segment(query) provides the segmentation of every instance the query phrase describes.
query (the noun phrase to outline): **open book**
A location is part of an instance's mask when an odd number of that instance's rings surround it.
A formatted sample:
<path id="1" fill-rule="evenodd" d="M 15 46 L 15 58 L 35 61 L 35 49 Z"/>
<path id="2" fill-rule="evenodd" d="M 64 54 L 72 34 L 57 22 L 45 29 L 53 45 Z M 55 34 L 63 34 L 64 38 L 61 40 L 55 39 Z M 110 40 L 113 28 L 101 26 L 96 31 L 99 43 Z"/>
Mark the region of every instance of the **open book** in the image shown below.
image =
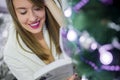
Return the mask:
<path id="1" fill-rule="evenodd" d="M 66 79 L 73 75 L 73 68 L 72 61 L 64 59 L 59 59 L 61 60 L 58 60 L 49 64 L 46 66 L 42 68 L 42 69 L 35 73 L 34 78 L 37 80 L 68 80 Z"/>

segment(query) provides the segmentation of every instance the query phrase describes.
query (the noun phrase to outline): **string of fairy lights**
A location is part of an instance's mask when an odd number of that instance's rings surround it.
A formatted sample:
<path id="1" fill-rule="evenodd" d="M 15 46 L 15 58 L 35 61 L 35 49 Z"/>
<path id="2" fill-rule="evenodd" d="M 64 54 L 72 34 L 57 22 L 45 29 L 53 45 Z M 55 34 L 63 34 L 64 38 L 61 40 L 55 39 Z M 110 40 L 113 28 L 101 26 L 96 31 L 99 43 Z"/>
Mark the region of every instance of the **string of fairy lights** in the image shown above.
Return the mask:
<path id="1" fill-rule="evenodd" d="M 120 49 L 120 45 L 119 38 L 116 37 L 118 36 L 114 36 L 112 42 L 110 44 L 106 44 L 102 45 L 93 38 L 89 33 L 90 32 L 85 31 L 81 32 L 74 28 L 74 25 L 72 25 L 72 21 L 71 17 L 73 13 L 75 13 L 79 12 L 81 8 L 85 6 L 90 0 L 80 0 L 76 5 L 72 6 L 68 6 L 68 7 L 64 12 L 64 14 L 68 21 L 68 23 L 67 27 L 62 29 L 61 32 L 61 33 L 63 40 L 67 40 L 72 43 L 78 47 L 81 46 L 78 50 L 78 52 L 82 51 L 81 50 L 81 49 L 85 49 L 92 52 L 98 50 L 99 56 L 99 60 L 101 64 L 101 66 L 99 66 L 95 63 L 91 61 L 86 59 L 87 58 L 83 58 L 83 62 L 87 63 L 89 65 L 95 69 L 95 70 L 102 69 L 100 70 L 115 71 L 120 71 L 120 66 L 118 61 L 117 60 L 114 56 L 116 55 L 120 55 L 119 53 Z M 112 22 L 109 22 L 108 25 L 108 27 L 116 31 L 117 32 L 119 32 L 120 30 L 120 26 Z M 112 4 L 112 1 L 114 0 L 100 0 L 102 3 L 107 5 Z M 63 51 L 66 52 L 68 56 L 71 56 L 72 52 L 71 54 L 70 51 L 66 49 L 65 51 L 64 51 L 64 48 Z M 112 53 L 112 50 L 116 50 L 117 52 L 115 55 L 113 51 Z M 63 45 L 62 45 L 63 47 L 65 46 Z M 78 53 L 80 54 L 82 53 L 80 53 Z"/>

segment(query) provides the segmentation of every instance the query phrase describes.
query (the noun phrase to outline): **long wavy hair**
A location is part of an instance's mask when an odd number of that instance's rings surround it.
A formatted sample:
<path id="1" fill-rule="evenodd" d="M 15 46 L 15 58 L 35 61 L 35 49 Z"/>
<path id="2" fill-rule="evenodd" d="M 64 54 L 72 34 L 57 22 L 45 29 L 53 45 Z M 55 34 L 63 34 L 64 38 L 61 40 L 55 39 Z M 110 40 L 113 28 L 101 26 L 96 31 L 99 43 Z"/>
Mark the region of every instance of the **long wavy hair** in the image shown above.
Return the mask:
<path id="1" fill-rule="evenodd" d="M 13 21 L 15 25 L 16 31 L 16 38 L 21 48 L 26 51 L 32 53 L 36 54 L 41 60 L 48 60 L 49 58 L 49 57 L 45 51 L 47 50 L 41 46 L 33 35 L 33 34 L 24 29 L 21 25 L 16 15 L 15 10 L 13 4 L 13 0 L 6 0 L 7 6 L 10 13 L 12 17 Z M 31 2 L 39 7 L 43 7 L 45 6 L 46 16 L 46 22 L 45 20 L 46 27 L 48 31 L 50 40 L 50 44 L 52 40 L 52 42 L 53 42 L 56 48 L 57 53 L 60 54 L 61 54 L 61 51 L 59 43 L 59 29 L 60 27 L 56 20 L 55 20 L 53 16 L 50 12 L 49 10 L 45 5 L 44 1 L 45 0 L 30 0 L 30 2 Z M 24 48 L 23 47 L 20 43 L 19 36 L 20 36 L 23 41 L 26 45 L 32 52 L 28 51 Z M 50 46 L 50 50 L 52 47 L 53 46 Z"/>

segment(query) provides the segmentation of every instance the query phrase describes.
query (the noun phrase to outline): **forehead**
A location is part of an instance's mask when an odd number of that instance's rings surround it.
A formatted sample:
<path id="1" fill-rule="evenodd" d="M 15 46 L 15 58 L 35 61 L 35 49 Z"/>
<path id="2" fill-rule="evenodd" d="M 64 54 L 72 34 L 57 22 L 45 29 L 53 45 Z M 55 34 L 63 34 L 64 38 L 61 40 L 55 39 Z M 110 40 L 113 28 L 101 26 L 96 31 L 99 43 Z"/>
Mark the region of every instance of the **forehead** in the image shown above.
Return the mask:
<path id="1" fill-rule="evenodd" d="M 15 8 L 22 7 L 28 7 L 34 5 L 30 0 L 13 0 L 13 4 Z"/>

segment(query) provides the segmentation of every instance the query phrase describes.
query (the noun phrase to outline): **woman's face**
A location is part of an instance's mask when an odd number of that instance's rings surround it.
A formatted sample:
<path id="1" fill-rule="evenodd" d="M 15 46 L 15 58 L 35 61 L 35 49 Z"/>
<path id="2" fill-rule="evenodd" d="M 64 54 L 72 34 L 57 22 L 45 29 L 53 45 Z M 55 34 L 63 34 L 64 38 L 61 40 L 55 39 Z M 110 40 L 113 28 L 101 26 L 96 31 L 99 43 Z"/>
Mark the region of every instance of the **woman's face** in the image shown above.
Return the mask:
<path id="1" fill-rule="evenodd" d="M 40 8 L 33 4 L 28 0 L 13 0 L 13 3 L 17 17 L 19 21 L 23 28 L 30 32 L 34 34 L 41 32 L 43 25 L 44 27 L 45 21 L 45 17 L 46 19 L 45 12 L 45 7 L 41 8 Z"/>

